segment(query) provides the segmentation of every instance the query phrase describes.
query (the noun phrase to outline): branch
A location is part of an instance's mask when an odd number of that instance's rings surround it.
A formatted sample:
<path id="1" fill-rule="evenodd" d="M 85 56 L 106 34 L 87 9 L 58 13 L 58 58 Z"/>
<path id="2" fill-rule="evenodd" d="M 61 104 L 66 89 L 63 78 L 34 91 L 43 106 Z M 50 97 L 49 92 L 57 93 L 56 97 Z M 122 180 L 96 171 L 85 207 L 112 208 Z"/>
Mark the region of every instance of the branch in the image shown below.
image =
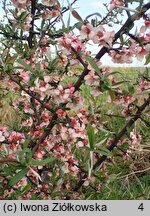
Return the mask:
<path id="1" fill-rule="evenodd" d="M 39 113 L 38 113 L 35 101 L 36 100 L 32 97 L 30 100 L 34 111 L 35 116 L 37 120 L 37 124 L 40 125 L 41 124 L 41 120 L 39 116 Z"/>
<path id="2" fill-rule="evenodd" d="M 35 96 L 33 93 L 26 89 L 22 86 L 19 80 L 18 80 L 8 73 L 7 73 L 12 81 L 13 81 L 17 84 L 19 85 L 20 89 L 27 93 L 27 94 L 39 102 L 43 108 L 45 108 L 49 111 L 53 113 L 53 109 L 51 109 L 48 105 L 44 104 L 45 103 L 38 98 L 40 97 Z"/>
<path id="3" fill-rule="evenodd" d="M 126 12 L 129 18 L 131 17 L 130 11 L 126 10 Z M 125 4 L 125 7 L 128 8 L 128 1 L 126 0 L 124 0 Z"/>
<path id="4" fill-rule="evenodd" d="M 53 117 L 49 124 L 46 128 L 44 132 L 43 133 L 42 137 L 41 137 L 33 148 L 32 151 L 33 156 L 34 154 L 37 150 L 38 149 L 40 144 L 44 141 L 51 131 L 54 126 L 57 119 L 57 115 L 58 114 L 54 113 Z"/>
<path id="5" fill-rule="evenodd" d="M 130 33 L 126 34 L 140 45 L 142 46 L 146 44 L 144 43 L 143 43 L 141 39 L 140 39 L 136 36 L 134 36 L 134 35 Z"/>
<path id="6" fill-rule="evenodd" d="M 30 48 L 33 48 L 33 39 L 34 33 L 33 35 L 34 27 L 34 17 L 36 9 L 36 0 L 31 0 L 31 8 L 32 20 L 30 24 L 31 24 L 31 27 L 29 31 L 28 43 Z"/>
<path id="7" fill-rule="evenodd" d="M 14 34 L 12 35 L 8 33 L 0 32 L 0 34 L 5 36 L 6 38 L 10 39 L 11 38 L 17 40 L 22 40 L 27 41 L 27 37 L 23 36 L 25 37 L 22 37 L 22 38 Z"/>

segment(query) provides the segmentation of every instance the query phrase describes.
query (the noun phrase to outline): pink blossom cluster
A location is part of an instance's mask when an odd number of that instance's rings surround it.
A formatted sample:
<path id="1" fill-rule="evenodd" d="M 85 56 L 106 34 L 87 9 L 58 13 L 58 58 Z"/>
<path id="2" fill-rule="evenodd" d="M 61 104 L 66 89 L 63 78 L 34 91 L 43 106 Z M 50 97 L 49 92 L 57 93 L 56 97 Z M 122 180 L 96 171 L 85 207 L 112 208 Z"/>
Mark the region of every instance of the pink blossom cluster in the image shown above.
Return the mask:
<path id="1" fill-rule="evenodd" d="M 150 13 L 147 15 L 148 19 L 144 20 L 144 25 L 141 26 L 140 31 L 142 33 L 144 33 L 149 29 L 150 25 Z"/>
<path id="2" fill-rule="evenodd" d="M 120 0 L 112 0 L 110 6 L 110 10 L 112 10 L 117 6 L 115 5 L 123 6 L 125 4 Z"/>
<path id="3" fill-rule="evenodd" d="M 131 147 L 131 149 L 140 149 L 141 147 L 142 136 L 140 134 L 136 133 L 137 132 L 133 129 L 130 133 L 130 142 L 129 143 Z"/>
<path id="4" fill-rule="evenodd" d="M 5 127 L 1 127 L 0 130 L 0 142 L 4 144 L 1 147 L 1 151 L 2 149 L 5 153 L 7 148 L 7 155 L 8 153 L 7 157 L 10 158 L 16 158 L 16 157 L 18 153 L 21 149 L 21 145 L 24 143 L 25 139 L 24 133 L 22 131 L 22 133 L 14 131 L 9 131 L 8 133 L 8 129 Z M 6 143 L 9 143 L 9 145 L 7 144 L 5 146 L 5 142 Z"/>
<path id="5" fill-rule="evenodd" d="M 127 63 L 129 64 L 133 62 L 133 58 L 135 57 L 140 61 L 142 61 L 145 57 L 146 59 L 149 53 L 149 44 L 147 44 L 143 46 L 135 44 L 135 42 L 131 40 L 132 44 L 128 47 L 124 47 L 120 50 L 115 51 L 115 50 L 110 51 L 110 53 L 109 53 L 112 58 L 112 60 L 114 63 L 118 63 L 122 64 L 123 63 Z M 142 36 L 139 37 L 141 40 L 147 42 L 149 38 L 150 35 L 148 34 L 147 33 L 146 38 Z"/>
<path id="6" fill-rule="evenodd" d="M 29 6 L 30 0 L 12 0 L 12 3 L 19 8 L 25 8 L 28 4 Z"/>
<path id="7" fill-rule="evenodd" d="M 140 78 L 138 81 L 139 88 L 138 88 L 140 92 L 147 91 L 150 89 L 150 84 L 148 80 L 143 78 Z"/>
<path id="8" fill-rule="evenodd" d="M 71 34 L 64 34 L 64 37 L 59 38 L 58 41 L 58 46 L 61 51 L 65 54 L 70 55 L 68 54 L 72 53 L 73 49 L 72 51 L 73 48 L 76 52 L 82 51 L 84 50 L 84 46 L 81 40 L 76 35 L 69 33 Z"/>
<path id="9" fill-rule="evenodd" d="M 5 142 L 3 141 L 7 140 L 8 136 L 9 138 L 9 133 L 7 129 L 7 127 L 0 127 L 0 142 Z"/>
<path id="10" fill-rule="evenodd" d="M 99 44 L 100 46 L 104 46 L 111 47 L 112 45 L 112 44 L 114 37 L 114 31 L 108 32 L 106 31 L 102 25 L 97 26 L 99 27 L 94 27 L 89 23 L 85 23 L 87 24 L 82 25 L 80 33 L 80 36 L 82 40 L 91 40 L 94 42 L 92 43 Z"/>
<path id="11" fill-rule="evenodd" d="M 61 84 L 55 89 L 50 91 L 52 97 L 55 102 L 59 104 L 62 103 L 64 103 L 71 102 L 71 98 L 73 98 L 73 94 L 75 89 L 73 86 L 70 86 L 70 88 L 64 88 Z"/>
<path id="12" fill-rule="evenodd" d="M 42 0 L 42 4 L 46 6 L 52 6 L 56 4 L 57 4 L 57 0 Z"/>
<path id="13" fill-rule="evenodd" d="M 60 11 L 55 9 L 51 11 L 52 10 L 46 9 L 45 9 L 42 14 L 42 18 L 46 20 L 46 19 L 55 17 L 59 15 L 60 15 Z"/>

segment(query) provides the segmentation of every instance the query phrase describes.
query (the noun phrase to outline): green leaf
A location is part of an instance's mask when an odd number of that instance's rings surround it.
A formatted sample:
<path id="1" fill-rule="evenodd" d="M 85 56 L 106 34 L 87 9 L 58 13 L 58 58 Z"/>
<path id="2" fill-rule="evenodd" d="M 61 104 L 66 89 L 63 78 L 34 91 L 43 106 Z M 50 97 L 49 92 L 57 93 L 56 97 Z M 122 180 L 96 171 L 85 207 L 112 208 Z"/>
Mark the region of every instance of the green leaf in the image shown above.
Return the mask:
<path id="1" fill-rule="evenodd" d="M 110 90 L 110 85 L 109 81 L 105 79 L 104 83 L 102 85 L 102 91 L 105 91 Z"/>
<path id="2" fill-rule="evenodd" d="M 149 64 L 150 62 L 150 52 L 146 59 L 145 65 Z"/>
<path id="3" fill-rule="evenodd" d="M 111 158 L 112 154 L 107 148 L 103 147 L 102 148 L 96 149 L 93 151 L 99 154 L 101 154 L 109 157 L 110 156 Z"/>
<path id="4" fill-rule="evenodd" d="M 94 130 L 92 126 L 92 125 L 89 124 L 87 127 L 87 132 L 90 146 L 91 151 L 92 150 L 94 150 L 95 139 L 95 135 Z"/>
<path id="5" fill-rule="evenodd" d="M 124 45 L 124 39 L 122 33 L 119 38 L 122 45 L 123 43 Z"/>
<path id="6" fill-rule="evenodd" d="M 41 30 L 42 32 L 45 24 L 45 20 L 43 19 L 41 23 Z"/>
<path id="7" fill-rule="evenodd" d="M 69 30 L 70 24 L 70 12 L 69 15 L 67 23 L 67 27 Z"/>
<path id="8" fill-rule="evenodd" d="M 45 159 L 40 161 L 32 159 L 30 163 L 30 165 L 35 166 L 41 166 L 46 165 L 46 164 L 54 161 L 56 159 L 54 158 L 47 158 Z"/>
<path id="9" fill-rule="evenodd" d="M 7 64 L 12 64 L 13 65 L 18 56 L 19 55 L 13 55 L 15 56 L 11 56 L 7 58 L 6 63 Z"/>
<path id="10" fill-rule="evenodd" d="M 29 183 L 22 189 L 21 194 L 23 194 L 27 192 L 31 189 L 31 183 Z"/>
<path id="11" fill-rule="evenodd" d="M 30 72 L 35 73 L 34 69 L 29 65 L 25 63 L 26 62 L 22 59 L 18 59 L 18 61 L 17 62 L 26 68 L 27 71 L 32 71 Z"/>
<path id="12" fill-rule="evenodd" d="M 85 58 L 90 64 L 97 73 L 100 77 L 101 76 L 99 67 L 98 66 L 94 60 L 94 59 L 89 56 L 85 56 Z"/>
<path id="13" fill-rule="evenodd" d="M 99 139 L 96 141 L 96 145 L 98 145 L 98 146 L 106 142 L 108 138 L 108 137 L 103 138 L 105 139 Z"/>
<path id="14" fill-rule="evenodd" d="M 108 77 L 115 74 L 120 74 L 122 76 L 124 75 L 120 72 L 118 71 L 114 71 L 108 74 L 106 74 L 106 77 Z"/>
<path id="15" fill-rule="evenodd" d="M 27 11 L 23 11 L 19 17 L 14 17 L 19 21 L 24 21 L 28 15 L 26 12 Z"/>
<path id="16" fill-rule="evenodd" d="M 14 185 L 24 177 L 28 171 L 28 168 L 24 167 L 26 168 L 24 168 L 20 171 L 13 177 L 12 178 L 9 182 L 9 186 L 12 187 Z"/>
<path id="17" fill-rule="evenodd" d="M 122 81 L 115 83 L 110 87 L 112 88 L 116 88 L 125 83 L 128 83 L 130 81 Z"/>
<path id="18" fill-rule="evenodd" d="M 109 94 L 111 98 L 112 101 L 114 101 L 116 97 L 115 93 L 113 91 L 109 90 Z"/>
<path id="19" fill-rule="evenodd" d="M 41 69 L 40 67 L 40 63 L 37 63 L 36 66 L 36 71 L 40 73 Z"/>
<path id="20" fill-rule="evenodd" d="M 82 22 L 77 22 L 73 27 L 72 29 L 76 28 L 80 30 L 83 24 Z"/>
<path id="21" fill-rule="evenodd" d="M 28 147 L 30 140 L 28 139 L 26 139 L 23 145 L 24 149 Z"/>
<path id="22" fill-rule="evenodd" d="M 19 153 L 18 158 L 19 156 L 19 161 L 24 164 L 27 163 L 29 163 L 32 157 L 32 153 L 30 149 L 29 148 L 25 148 Z"/>
<path id="23" fill-rule="evenodd" d="M 29 47 L 25 42 L 24 47 L 25 50 L 27 54 L 28 53 L 30 52 Z"/>
<path id="24" fill-rule="evenodd" d="M 130 94 L 134 94 L 135 93 L 135 89 L 133 85 L 129 84 L 128 85 L 128 89 Z"/>

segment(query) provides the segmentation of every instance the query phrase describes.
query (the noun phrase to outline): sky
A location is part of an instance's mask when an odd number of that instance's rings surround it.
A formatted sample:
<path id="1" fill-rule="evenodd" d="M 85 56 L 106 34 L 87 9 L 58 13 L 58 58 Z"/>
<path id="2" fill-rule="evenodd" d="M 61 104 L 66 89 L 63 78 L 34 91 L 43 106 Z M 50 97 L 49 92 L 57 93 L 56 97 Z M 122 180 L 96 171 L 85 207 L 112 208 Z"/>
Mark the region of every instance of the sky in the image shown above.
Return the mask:
<path id="1" fill-rule="evenodd" d="M 111 1 L 109 0 L 78 0 L 74 6 L 75 10 L 77 10 L 79 14 L 80 14 L 83 19 L 85 19 L 87 15 L 97 12 L 101 14 L 103 17 L 105 14 L 105 12 L 106 10 L 103 4 L 104 3 L 108 3 Z M 106 54 L 101 60 L 103 64 L 111 66 L 137 66 L 141 67 L 143 66 L 143 62 L 140 62 L 135 59 L 134 60 L 133 64 L 128 65 L 126 64 L 116 64 L 114 65 L 110 58 Z M 89 48 L 91 52 L 92 50 L 93 55 L 97 53 L 99 51 L 100 47 L 94 45 L 89 45 Z M 0 17 L 1 19 L 3 15 L 2 6 L 2 1 L 0 1 Z M 115 26 L 109 31 L 114 30 L 116 31 L 120 28 L 117 26 Z M 68 0 L 58 0 L 62 3 L 63 1 L 66 5 L 67 1 Z M 76 22 L 78 21 L 73 18 L 72 17 L 71 23 Z M 70 4 L 73 0 L 69 0 Z M 135 5 L 134 5 L 130 7 L 133 7 L 134 9 Z M 148 0 L 145 0 L 145 2 L 148 2 Z M 124 17 L 123 19 L 125 19 Z"/>

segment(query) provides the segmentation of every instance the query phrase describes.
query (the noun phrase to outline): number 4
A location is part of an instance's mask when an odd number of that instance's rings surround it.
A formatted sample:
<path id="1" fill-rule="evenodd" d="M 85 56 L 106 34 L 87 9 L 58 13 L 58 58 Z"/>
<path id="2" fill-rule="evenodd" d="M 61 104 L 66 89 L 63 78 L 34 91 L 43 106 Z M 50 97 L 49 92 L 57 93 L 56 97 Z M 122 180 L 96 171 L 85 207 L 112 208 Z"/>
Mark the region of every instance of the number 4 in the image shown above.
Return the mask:
<path id="1" fill-rule="evenodd" d="M 138 208 L 139 210 L 143 211 L 144 209 L 143 203 L 141 203 Z"/>

